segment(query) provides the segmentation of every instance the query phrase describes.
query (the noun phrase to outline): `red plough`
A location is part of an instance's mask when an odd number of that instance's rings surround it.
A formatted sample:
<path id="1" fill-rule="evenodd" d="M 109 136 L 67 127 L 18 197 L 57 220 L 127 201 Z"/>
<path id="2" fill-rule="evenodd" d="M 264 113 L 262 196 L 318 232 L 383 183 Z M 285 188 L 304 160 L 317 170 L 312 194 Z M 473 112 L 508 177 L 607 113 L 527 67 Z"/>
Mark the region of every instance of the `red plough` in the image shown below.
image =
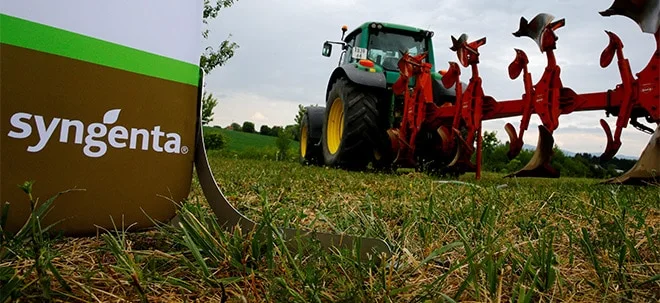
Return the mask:
<path id="1" fill-rule="evenodd" d="M 509 176 L 524 177 L 559 177 L 559 172 L 550 165 L 554 140 L 552 134 L 559 126 L 559 117 L 573 112 L 599 110 L 617 116 L 616 127 L 613 134 L 607 123 L 601 119 L 600 123 L 607 137 L 607 146 L 601 157 L 602 162 L 613 158 L 621 146 L 621 132 L 630 123 L 636 128 L 650 134 L 655 130 L 638 122 L 639 117 L 650 123 L 660 124 L 660 17 L 657 13 L 660 9 L 660 0 L 645 1 L 617 1 L 607 10 L 600 14 L 604 16 L 619 15 L 628 16 L 639 24 L 643 31 L 654 35 L 656 42 L 656 50 L 646 67 L 635 75 L 623 53 L 623 43 L 617 35 L 608 31 L 609 43 L 600 56 L 600 67 L 607 68 L 616 57 L 622 82 L 614 88 L 603 92 L 579 94 L 564 86 L 561 79 L 561 69 L 556 60 L 554 51 L 557 47 L 556 31 L 566 24 L 564 19 L 556 20 L 550 14 L 539 14 L 530 21 L 521 17 L 519 29 L 513 35 L 517 37 L 528 37 L 534 40 L 546 57 L 547 63 L 544 71 L 537 83 L 533 84 L 527 65 L 529 61 L 525 52 L 515 48 L 516 56 L 508 68 L 509 77 L 514 80 L 522 76 L 524 93 L 519 100 L 497 101 L 484 93 L 478 67 L 479 61 L 479 48 L 487 43 L 485 37 L 469 43 L 466 33 L 457 38 L 452 36 L 451 50 L 455 52 L 461 65 L 471 70 L 471 77 L 465 90 L 460 80 L 461 69 L 458 63 L 450 62 L 448 71 L 443 74 L 442 83 L 446 88 L 455 87 L 456 101 L 452 104 L 439 106 L 432 98 L 430 64 L 424 62 L 425 54 L 414 56 L 404 54 L 399 63 L 401 76 L 393 88 L 395 94 L 404 96 L 405 109 L 401 126 L 398 130 L 390 130 L 391 137 L 405 144 L 392 144 L 397 148 L 399 164 L 414 162 L 415 138 L 422 126 L 436 130 L 442 140 L 442 153 L 455 155 L 452 162 L 446 167 L 448 171 L 475 172 L 478 180 L 481 176 L 482 121 L 509 117 L 522 116 L 517 131 L 514 125 L 507 123 L 505 129 L 510 139 L 508 157 L 513 160 L 521 151 L 523 144 L 523 134 L 527 130 L 532 114 L 536 114 L 543 124 L 539 126 L 539 138 L 534 156 L 524 168 Z M 639 161 L 643 164 L 655 163 L 660 156 L 659 144 L 651 141 Z M 645 173 L 640 174 L 654 179 L 659 168 L 642 164 Z M 412 78 L 416 81 L 413 90 L 408 90 L 407 85 Z M 475 163 L 471 161 L 476 152 Z"/>

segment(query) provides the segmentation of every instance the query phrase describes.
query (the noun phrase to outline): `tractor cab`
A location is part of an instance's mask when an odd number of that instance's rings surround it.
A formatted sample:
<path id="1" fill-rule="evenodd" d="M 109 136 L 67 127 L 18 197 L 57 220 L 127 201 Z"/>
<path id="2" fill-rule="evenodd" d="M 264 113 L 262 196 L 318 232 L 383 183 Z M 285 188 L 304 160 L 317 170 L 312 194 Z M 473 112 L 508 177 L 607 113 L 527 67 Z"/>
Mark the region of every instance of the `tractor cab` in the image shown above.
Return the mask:
<path id="1" fill-rule="evenodd" d="M 342 35 L 342 42 L 325 41 L 322 54 L 328 58 L 331 54 L 332 44 L 339 44 L 342 48 L 338 66 L 352 64 L 359 68 L 363 67 L 368 71 L 384 73 L 388 87 L 392 85 L 399 77 L 398 63 L 404 53 L 415 55 L 428 52 L 427 61 L 434 65 L 432 39 L 434 32 L 408 26 L 390 23 L 366 22 L 346 35 Z M 346 31 L 346 26 L 342 30 Z M 435 77 L 440 77 L 437 73 Z"/>

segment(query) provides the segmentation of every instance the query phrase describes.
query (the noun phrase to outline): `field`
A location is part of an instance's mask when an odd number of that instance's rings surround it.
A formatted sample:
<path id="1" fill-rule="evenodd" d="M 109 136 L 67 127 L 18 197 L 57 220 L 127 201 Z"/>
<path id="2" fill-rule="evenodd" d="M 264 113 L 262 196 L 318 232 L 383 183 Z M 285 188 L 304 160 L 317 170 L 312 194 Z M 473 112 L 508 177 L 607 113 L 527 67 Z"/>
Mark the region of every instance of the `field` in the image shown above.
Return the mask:
<path id="1" fill-rule="evenodd" d="M 222 149 L 222 156 L 246 159 L 275 159 L 278 151 L 276 144 L 277 137 L 261 135 L 257 133 L 248 133 L 217 128 L 205 127 L 204 130 L 205 133 L 211 133 L 218 132 L 222 134 L 227 142 L 227 147 Z M 292 157 L 297 155 L 298 151 L 297 142 L 291 141 L 290 143 L 290 147 L 287 153 Z"/>
<path id="2" fill-rule="evenodd" d="M 39 272 L 30 249 L 39 240 L 29 239 L 19 243 L 7 242 L 0 252 L 3 280 L 15 273 L 13 293 L 21 301 L 43 301 L 46 295 L 58 301 L 109 302 L 160 301 L 239 302 L 443 302 L 461 301 L 494 302 L 658 302 L 660 294 L 660 187 L 603 186 L 591 179 L 503 179 L 501 175 L 486 173 L 482 181 L 474 182 L 471 173 L 456 180 L 442 180 L 408 170 L 389 174 L 366 172 L 348 172 L 329 168 L 303 166 L 295 162 L 240 158 L 228 155 L 226 151 L 210 151 L 210 159 L 215 177 L 226 196 L 240 212 L 259 222 L 258 231 L 224 231 L 209 212 L 200 189 L 195 185 L 188 201 L 184 201 L 180 213 L 183 229 L 164 225 L 150 231 L 128 232 L 108 233 L 89 238 L 61 238 L 42 241 L 55 269 Z M 324 251 L 310 241 L 301 240 L 297 246 L 283 245 L 275 227 L 292 227 L 378 238 L 386 241 L 393 251 L 392 257 L 378 263 L 377 259 L 359 260 L 355 250 Z"/>

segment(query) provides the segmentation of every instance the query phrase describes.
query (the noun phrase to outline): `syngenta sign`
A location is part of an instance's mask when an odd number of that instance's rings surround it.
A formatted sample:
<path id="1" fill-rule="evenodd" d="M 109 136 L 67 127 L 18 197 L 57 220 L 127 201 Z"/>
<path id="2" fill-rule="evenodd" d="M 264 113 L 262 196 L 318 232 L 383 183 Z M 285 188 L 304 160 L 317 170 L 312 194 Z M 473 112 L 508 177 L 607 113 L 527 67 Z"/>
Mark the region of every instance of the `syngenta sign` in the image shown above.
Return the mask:
<path id="1" fill-rule="evenodd" d="M 133 150 L 140 149 L 146 151 L 150 149 L 158 153 L 185 154 L 189 151 L 186 146 L 181 147 L 181 136 L 177 133 L 167 133 L 161 130 L 161 126 L 154 126 L 151 130 L 127 127 L 115 124 L 119 117 L 121 109 L 113 109 L 106 112 L 103 117 L 103 121 L 86 125 L 81 120 L 73 120 L 56 117 L 47 122 L 43 116 L 22 112 L 18 112 L 11 116 L 10 121 L 12 128 L 7 135 L 12 138 L 21 139 L 29 138 L 33 134 L 35 127 L 39 139 L 36 144 L 27 147 L 27 151 L 35 153 L 44 149 L 54 137 L 58 137 L 60 143 L 68 144 L 72 141 L 78 145 L 83 145 L 83 155 L 94 158 L 101 157 L 106 154 L 109 146 L 118 149 L 127 148 Z"/>

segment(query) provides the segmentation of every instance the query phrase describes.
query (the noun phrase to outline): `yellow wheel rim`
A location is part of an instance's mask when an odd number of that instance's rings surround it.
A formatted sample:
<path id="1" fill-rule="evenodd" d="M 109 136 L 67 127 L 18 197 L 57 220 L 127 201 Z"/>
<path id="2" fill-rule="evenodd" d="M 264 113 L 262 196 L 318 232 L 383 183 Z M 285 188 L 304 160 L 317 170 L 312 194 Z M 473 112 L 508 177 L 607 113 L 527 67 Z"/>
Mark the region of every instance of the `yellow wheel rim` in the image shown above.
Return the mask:
<path id="1" fill-rule="evenodd" d="M 336 98 L 331 105 L 328 117 L 327 127 L 326 134 L 326 138 L 328 150 L 331 154 L 335 154 L 338 151 L 343 133 L 344 116 L 343 109 L 343 102 L 340 98 Z"/>
<path id="2" fill-rule="evenodd" d="M 305 158 L 306 154 L 307 143 L 308 137 L 308 132 L 307 125 L 304 125 L 302 128 L 301 132 L 300 141 L 300 152 L 302 157 Z"/>

